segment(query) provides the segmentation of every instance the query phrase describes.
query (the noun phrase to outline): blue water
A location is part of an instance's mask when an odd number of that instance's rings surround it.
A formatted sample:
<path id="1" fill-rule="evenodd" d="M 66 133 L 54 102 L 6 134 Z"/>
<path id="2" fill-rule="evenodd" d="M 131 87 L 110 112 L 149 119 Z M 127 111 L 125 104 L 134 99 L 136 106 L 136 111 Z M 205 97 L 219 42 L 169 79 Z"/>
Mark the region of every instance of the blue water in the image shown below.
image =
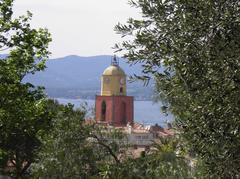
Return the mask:
<path id="1" fill-rule="evenodd" d="M 173 121 L 174 117 L 170 114 L 166 115 L 163 113 L 162 113 L 160 109 L 161 105 L 160 103 L 154 103 L 151 101 L 134 101 L 134 121 L 141 123 L 142 123 L 145 125 L 152 124 L 150 125 L 158 124 L 162 126 L 166 126 L 166 122 L 169 121 Z M 89 112 L 87 115 L 89 116 L 87 117 L 92 117 L 95 104 L 95 101 L 93 100 L 72 99 L 59 98 L 56 99 L 62 104 L 66 104 L 70 103 L 74 105 L 75 107 L 79 107 L 85 103 L 87 104 L 87 108 Z"/>

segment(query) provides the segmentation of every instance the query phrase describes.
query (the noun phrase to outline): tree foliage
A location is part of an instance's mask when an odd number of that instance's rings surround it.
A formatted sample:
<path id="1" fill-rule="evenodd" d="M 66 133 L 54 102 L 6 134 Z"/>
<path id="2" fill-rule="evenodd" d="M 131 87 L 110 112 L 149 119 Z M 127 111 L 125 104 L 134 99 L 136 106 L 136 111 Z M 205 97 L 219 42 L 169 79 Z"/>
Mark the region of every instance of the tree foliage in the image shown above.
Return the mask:
<path id="1" fill-rule="evenodd" d="M 99 173 L 103 170 L 105 170 L 105 164 L 118 166 L 121 158 L 120 155 L 123 155 L 124 146 L 119 144 L 124 135 L 120 131 L 114 130 L 92 124 L 86 124 L 85 119 L 86 110 L 84 106 L 79 109 L 74 109 L 73 105 L 69 104 L 65 106 L 54 102 L 52 106 L 58 114 L 54 117 L 52 130 L 42 138 L 43 144 L 38 159 L 31 168 L 33 177 L 54 178 L 100 178 Z"/>
<path id="2" fill-rule="evenodd" d="M 31 173 L 33 178 L 99 178 L 107 179 L 116 178 L 122 179 L 123 178 L 138 178 L 136 179 L 147 178 L 165 179 L 180 178 L 190 178 L 195 175 L 189 164 L 189 159 L 185 157 L 185 154 L 180 152 L 177 155 L 177 151 L 181 149 L 179 140 L 175 138 L 164 138 L 157 142 L 148 153 L 143 152 L 141 156 L 137 158 L 132 155 L 131 152 L 133 148 L 127 145 L 126 136 L 120 131 L 113 128 L 108 128 L 97 125 L 90 125 L 85 123 L 84 119 L 86 112 L 85 108 L 75 109 L 69 104 L 65 106 L 54 102 L 51 107 L 57 114 L 53 121 L 53 128 L 42 138 L 43 144 L 37 160 L 34 163 L 31 168 Z"/>
<path id="3" fill-rule="evenodd" d="M 13 0 L 0 0 L 0 51 L 5 52 L 7 49 L 9 53 L 7 56 L 1 55 L 0 64 L 0 156 L 1 160 L 0 173 L 6 173 L 11 172 L 14 177 L 19 178 L 25 175 L 29 167 L 34 160 L 34 156 L 40 145 L 39 136 L 50 126 L 51 113 L 47 109 L 45 97 L 42 88 L 33 86 L 32 84 L 22 82 L 23 78 L 28 74 L 32 74 L 45 68 L 44 64 L 49 54 L 48 49 L 47 51 L 48 43 L 51 41 L 50 36 L 46 29 L 32 29 L 29 22 L 32 15 L 28 12 L 26 16 L 22 16 L 14 19 L 12 10 Z"/>
<path id="4" fill-rule="evenodd" d="M 124 178 L 135 179 L 143 179 L 147 178 L 156 179 L 163 179 L 194 178 L 196 172 L 191 170 L 190 162 L 180 151 L 179 153 L 176 151 L 180 150 L 179 145 L 180 144 L 177 138 L 159 138 L 160 140 L 152 146 L 148 152 L 144 151 L 142 152 L 140 157 L 135 157 L 131 156 L 122 161 L 119 165 L 106 165 L 105 170 L 101 171 L 100 176 L 107 179 L 115 178 L 120 179 Z"/>
<path id="5" fill-rule="evenodd" d="M 160 99 L 164 100 L 169 109 L 176 117 L 176 122 L 191 148 L 203 162 L 206 167 L 205 173 L 207 178 L 238 178 L 240 170 L 240 157 L 239 153 L 240 145 L 240 107 L 239 109 L 240 80 L 240 5 L 239 1 L 229 0 L 200 0 L 196 1 L 192 0 L 138 0 L 130 2 L 132 6 L 141 9 L 142 15 L 142 19 L 129 19 L 126 25 L 118 24 L 115 30 L 124 37 L 131 39 L 116 45 L 118 51 L 123 50 L 126 58 L 132 63 L 141 63 L 143 67 L 143 71 L 144 75 L 138 78 L 147 79 L 152 76 L 156 79 L 156 90 Z"/>

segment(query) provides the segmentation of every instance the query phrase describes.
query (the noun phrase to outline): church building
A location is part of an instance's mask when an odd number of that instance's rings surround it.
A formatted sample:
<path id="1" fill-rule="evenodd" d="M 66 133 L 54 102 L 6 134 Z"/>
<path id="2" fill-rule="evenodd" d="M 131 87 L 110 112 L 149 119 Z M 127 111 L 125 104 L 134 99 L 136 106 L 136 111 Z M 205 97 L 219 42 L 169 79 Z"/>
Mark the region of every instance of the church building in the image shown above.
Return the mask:
<path id="1" fill-rule="evenodd" d="M 105 69 L 102 75 L 101 80 L 101 94 L 96 96 L 95 105 L 95 115 L 97 123 L 103 123 L 117 127 L 123 127 L 128 124 L 133 125 L 134 121 L 133 100 L 134 100 L 132 96 L 127 96 L 126 74 L 120 67 L 115 55 L 112 60 L 111 65 Z"/>

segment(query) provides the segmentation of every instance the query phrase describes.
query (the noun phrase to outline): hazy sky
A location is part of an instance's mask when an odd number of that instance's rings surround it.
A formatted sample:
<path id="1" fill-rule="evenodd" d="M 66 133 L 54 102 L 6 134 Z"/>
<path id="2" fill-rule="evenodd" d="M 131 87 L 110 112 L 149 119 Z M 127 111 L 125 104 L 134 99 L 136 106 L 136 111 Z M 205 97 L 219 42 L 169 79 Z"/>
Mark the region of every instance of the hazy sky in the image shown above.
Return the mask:
<path id="1" fill-rule="evenodd" d="M 118 22 L 125 23 L 129 17 L 138 17 L 140 16 L 137 9 L 129 7 L 128 0 L 15 0 L 14 7 L 14 11 L 15 15 L 22 15 L 28 10 L 34 14 L 31 23 L 33 27 L 47 27 L 52 35 L 53 41 L 50 46 L 50 50 L 52 53 L 52 57 L 60 57 L 68 55 L 92 56 L 95 55 L 111 55 L 113 52 L 112 48 L 116 42 L 120 42 L 121 40 L 120 35 L 115 34 L 113 28 Z"/>

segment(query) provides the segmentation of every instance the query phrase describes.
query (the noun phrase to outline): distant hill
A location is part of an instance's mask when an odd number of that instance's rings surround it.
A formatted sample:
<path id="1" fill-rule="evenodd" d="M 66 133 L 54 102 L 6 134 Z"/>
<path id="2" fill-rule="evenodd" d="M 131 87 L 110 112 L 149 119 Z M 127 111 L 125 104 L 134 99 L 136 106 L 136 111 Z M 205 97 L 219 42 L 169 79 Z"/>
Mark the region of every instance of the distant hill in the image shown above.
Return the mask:
<path id="1" fill-rule="evenodd" d="M 25 80 L 33 82 L 36 85 L 42 85 L 48 88 L 77 88 L 94 87 L 99 86 L 100 79 L 101 75 L 105 68 L 109 67 L 111 60 L 111 56 L 106 56 L 108 55 L 103 56 L 83 57 L 77 56 L 71 55 L 73 56 L 67 56 L 62 58 L 52 59 L 48 60 L 46 64 L 47 68 L 42 72 L 38 72 L 37 74 L 28 76 Z M 123 58 L 119 58 L 120 65 L 128 75 L 133 75 L 134 72 L 139 74 L 141 70 L 139 65 L 129 66 Z"/>
<path id="2" fill-rule="evenodd" d="M 47 68 L 42 72 L 38 72 L 33 75 L 29 75 L 23 80 L 26 82 L 30 82 L 36 85 L 45 87 L 47 92 L 49 96 L 54 97 L 82 98 L 94 98 L 95 94 L 99 93 L 100 87 L 100 78 L 105 68 L 106 68 L 110 65 L 112 56 L 106 55 L 99 56 L 83 57 L 73 55 L 60 58 L 47 60 L 46 64 Z M 128 94 L 131 95 L 138 96 L 137 98 L 141 99 L 148 98 L 152 95 L 151 86 L 143 87 L 143 82 L 134 83 L 128 84 Z M 141 74 L 141 66 L 138 64 L 131 66 L 127 63 L 125 59 L 119 58 L 119 64 L 124 70 L 127 75 Z"/>

